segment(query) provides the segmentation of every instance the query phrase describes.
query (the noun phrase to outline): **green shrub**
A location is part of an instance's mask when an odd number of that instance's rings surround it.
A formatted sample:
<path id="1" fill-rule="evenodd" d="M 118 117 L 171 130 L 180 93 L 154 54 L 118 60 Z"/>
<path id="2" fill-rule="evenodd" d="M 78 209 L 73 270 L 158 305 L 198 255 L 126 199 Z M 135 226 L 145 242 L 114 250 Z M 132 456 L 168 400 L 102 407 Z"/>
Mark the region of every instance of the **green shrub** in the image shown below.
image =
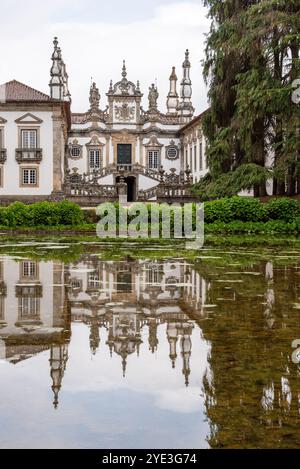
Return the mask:
<path id="1" fill-rule="evenodd" d="M 6 220 L 7 226 L 11 227 L 26 226 L 31 226 L 32 224 L 32 217 L 30 211 L 29 206 L 19 202 L 16 202 L 7 207 L 6 212 Z"/>
<path id="2" fill-rule="evenodd" d="M 292 222 L 298 217 L 300 217 L 300 210 L 298 202 L 295 200 L 287 198 L 279 198 L 269 202 L 267 205 L 268 214 L 268 218 L 274 220 L 283 220 L 287 222 Z"/>
<path id="3" fill-rule="evenodd" d="M 226 198 L 208 202 L 205 202 L 205 223 L 213 223 L 217 221 L 228 223 L 232 221 L 259 222 L 265 222 L 273 220 L 280 220 L 291 223 L 298 217 L 300 216 L 300 210 L 298 202 L 292 199 L 284 198 L 273 200 L 267 203 L 263 203 L 258 199 L 250 197 L 243 197 L 235 196 L 231 198 Z"/>
<path id="4" fill-rule="evenodd" d="M 5 207 L 0 207 L 0 225 L 3 226 L 9 226 L 8 219 L 7 208 Z"/>
<path id="5" fill-rule="evenodd" d="M 60 219 L 59 204 L 54 203 L 50 203 L 46 201 L 33 204 L 29 207 L 31 214 L 34 226 L 55 226 L 60 224 Z"/>
<path id="6" fill-rule="evenodd" d="M 60 223 L 61 225 L 78 226 L 83 224 L 84 220 L 84 216 L 83 212 L 80 207 L 76 204 L 67 200 L 63 201 L 58 204 L 57 203 L 60 216 Z"/>
<path id="7" fill-rule="evenodd" d="M 212 223 L 216 221 L 229 222 L 233 219 L 230 207 L 228 203 L 228 199 L 220 199 L 218 200 L 213 201 L 209 202 L 206 202 L 204 206 L 205 208 L 205 222 L 208 223 Z"/>

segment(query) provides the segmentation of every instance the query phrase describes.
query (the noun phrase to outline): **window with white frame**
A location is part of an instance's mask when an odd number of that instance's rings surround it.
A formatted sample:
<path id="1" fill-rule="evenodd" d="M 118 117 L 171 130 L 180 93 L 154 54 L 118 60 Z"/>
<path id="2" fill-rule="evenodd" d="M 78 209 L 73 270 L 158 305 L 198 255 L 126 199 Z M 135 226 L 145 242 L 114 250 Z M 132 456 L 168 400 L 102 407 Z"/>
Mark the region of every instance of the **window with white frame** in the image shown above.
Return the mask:
<path id="1" fill-rule="evenodd" d="M 89 152 L 89 168 L 93 170 L 96 169 L 100 169 L 101 167 L 101 150 L 99 149 L 90 149 Z"/>
<path id="2" fill-rule="evenodd" d="M 23 129 L 21 132 L 21 136 L 22 140 L 21 142 L 22 144 L 22 148 L 27 149 L 33 149 L 37 148 L 37 130 Z"/>
<path id="3" fill-rule="evenodd" d="M 21 297 L 23 298 L 19 298 L 19 317 L 22 318 L 26 318 L 39 317 L 40 313 L 40 299 L 35 297 Z"/>
<path id="4" fill-rule="evenodd" d="M 151 169 L 158 169 L 159 165 L 159 150 L 148 150 L 148 167 Z"/>
<path id="5" fill-rule="evenodd" d="M 193 170 L 193 149 L 191 145 L 190 150 L 190 170 Z"/>
<path id="6" fill-rule="evenodd" d="M 23 186 L 37 186 L 38 182 L 38 172 L 37 168 L 22 168 L 22 181 L 21 181 Z"/>
<path id="7" fill-rule="evenodd" d="M 3 173 L 4 171 L 3 166 L 0 166 L 0 187 L 3 187 Z"/>
<path id="8" fill-rule="evenodd" d="M 4 134 L 3 129 L 0 128 L 0 148 L 1 150 L 4 146 Z"/>
<path id="9" fill-rule="evenodd" d="M 89 273 L 88 278 L 88 287 L 94 289 L 99 289 L 100 287 L 101 278 L 100 277 L 100 272 L 96 271 Z"/>
<path id="10" fill-rule="evenodd" d="M 33 261 L 24 261 L 22 265 L 22 276 L 28 278 L 36 278 L 37 276 L 37 263 Z"/>
<path id="11" fill-rule="evenodd" d="M 188 149 L 186 148 L 185 152 L 185 156 L 186 168 L 187 168 L 189 164 L 188 161 Z"/>
<path id="12" fill-rule="evenodd" d="M 194 145 L 194 170 L 197 171 L 197 165 L 198 167 L 197 162 L 197 147 L 198 146 Z"/>
<path id="13" fill-rule="evenodd" d="M 158 266 L 151 266 L 146 272 L 146 283 L 151 285 L 156 284 L 160 284 L 161 282 L 162 276 L 162 272 L 160 267 Z"/>

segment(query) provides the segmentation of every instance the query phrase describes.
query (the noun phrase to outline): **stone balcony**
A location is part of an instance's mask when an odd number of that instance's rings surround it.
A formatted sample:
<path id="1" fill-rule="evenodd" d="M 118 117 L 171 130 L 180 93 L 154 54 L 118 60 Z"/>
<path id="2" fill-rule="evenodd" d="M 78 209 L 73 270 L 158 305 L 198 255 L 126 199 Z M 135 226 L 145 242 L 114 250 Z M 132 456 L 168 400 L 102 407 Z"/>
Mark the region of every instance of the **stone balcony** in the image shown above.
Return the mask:
<path id="1" fill-rule="evenodd" d="M 19 163 L 28 163 L 33 162 L 37 163 L 41 162 L 42 158 L 42 149 L 38 149 L 18 148 L 20 149 L 16 149 L 16 161 Z"/>
<path id="2" fill-rule="evenodd" d="M 1 150 L 0 148 L 0 163 L 4 163 L 6 161 L 7 157 L 7 150 L 2 148 Z"/>

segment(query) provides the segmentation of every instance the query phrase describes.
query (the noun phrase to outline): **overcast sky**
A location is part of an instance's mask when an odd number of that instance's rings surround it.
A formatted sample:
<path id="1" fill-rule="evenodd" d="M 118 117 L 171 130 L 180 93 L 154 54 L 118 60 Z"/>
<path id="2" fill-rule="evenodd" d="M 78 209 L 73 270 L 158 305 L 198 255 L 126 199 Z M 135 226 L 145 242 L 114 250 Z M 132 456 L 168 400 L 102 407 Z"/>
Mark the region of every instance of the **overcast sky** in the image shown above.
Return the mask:
<path id="1" fill-rule="evenodd" d="M 182 65 L 185 49 L 189 47 L 192 66 L 193 101 L 197 114 L 207 107 L 207 95 L 202 76 L 201 61 L 204 57 L 204 47 L 205 35 L 209 29 L 209 21 L 201 0 L 104 0 L 28 0 L 24 2 L 17 0 L 10 0 L 10 2 L 1 2 L 1 22 L 0 35 L 1 45 L 0 84 L 14 78 L 49 94 L 49 85 L 53 36 L 57 34 L 70 79 L 70 88 L 73 103 L 72 108 L 73 112 L 85 112 L 88 108 L 88 98 L 91 76 L 97 82 L 101 95 L 101 107 L 106 108 L 106 96 L 111 78 L 115 82 L 120 79 L 123 58 L 127 63 L 128 79 L 135 82 L 139 79 L 144 97 L 144 107 L 147 108 L 148 87 L 157 80 L 160 96 L 160 109 L 165 112 L 166 97 L 169 87 L 169 78 L 172 65 L 176 66 L 179 82 L 182 77 Z"/>

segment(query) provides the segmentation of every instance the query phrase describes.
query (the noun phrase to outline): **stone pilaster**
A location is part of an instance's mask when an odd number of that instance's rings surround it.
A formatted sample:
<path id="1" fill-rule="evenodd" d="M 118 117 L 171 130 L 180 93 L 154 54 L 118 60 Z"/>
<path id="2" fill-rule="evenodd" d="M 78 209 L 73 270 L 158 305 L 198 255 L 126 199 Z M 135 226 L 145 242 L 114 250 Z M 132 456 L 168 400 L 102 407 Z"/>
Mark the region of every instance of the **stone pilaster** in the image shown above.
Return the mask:
<path id="1" fill-rule="evenodd" d="M 63 176 L 64 149 L 63 128 L 64 126 L 63 117 L 60 109 L 54 109 L 52 118 L 53 122 L 53 192 L 62 192 Z"/>

